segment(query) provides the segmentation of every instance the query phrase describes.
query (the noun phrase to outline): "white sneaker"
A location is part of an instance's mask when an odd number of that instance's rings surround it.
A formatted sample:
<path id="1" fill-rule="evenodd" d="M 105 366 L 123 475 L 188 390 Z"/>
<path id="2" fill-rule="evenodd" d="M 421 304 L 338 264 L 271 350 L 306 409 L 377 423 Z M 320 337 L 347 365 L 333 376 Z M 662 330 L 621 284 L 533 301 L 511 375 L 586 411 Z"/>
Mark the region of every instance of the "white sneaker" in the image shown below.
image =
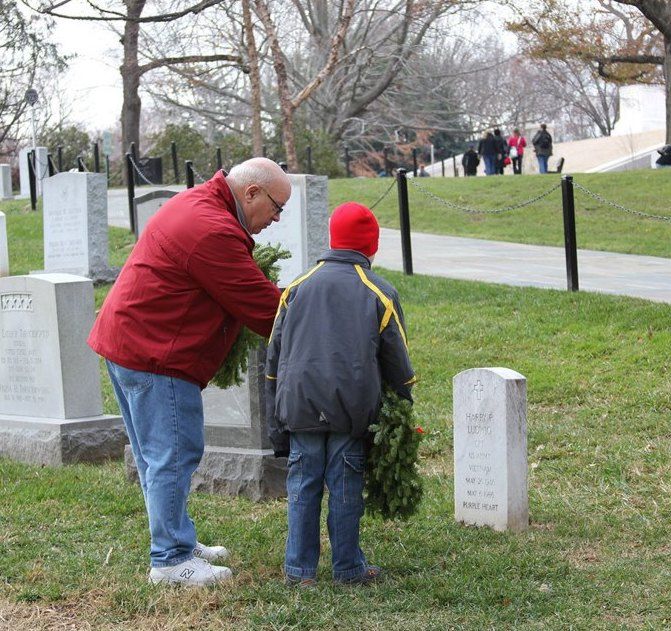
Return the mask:
<path id="1" fill-rule="evenodd" d="M 201 543 L 197 542 L 196 546 L 193 551 L 194 556 L 205 560 L 209 562 L 223 561 L 229 557 L 229 552 L 224 546 L 207 546 Z"/>
<path id="2" fill-rule="evenodd" d="M 178 584 L 196 587 L 209 585 L 228 580 L 232 577 L 232 573 L 229 568 L 221 566 L 214 566 L 203 559 L 195 557 L 194 558 L 173 566 L 158 568 L 151 568 L 149 575 L 149 582 L 154 584 L 165 583 Z"/>

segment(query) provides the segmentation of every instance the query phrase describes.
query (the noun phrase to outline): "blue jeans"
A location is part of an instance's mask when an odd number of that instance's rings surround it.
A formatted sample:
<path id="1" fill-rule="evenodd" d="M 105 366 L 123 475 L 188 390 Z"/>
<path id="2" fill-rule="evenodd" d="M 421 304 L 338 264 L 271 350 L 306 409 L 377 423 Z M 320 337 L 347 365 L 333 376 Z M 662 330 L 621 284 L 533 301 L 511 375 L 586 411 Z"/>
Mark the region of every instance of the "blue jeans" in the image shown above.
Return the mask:
<path id="1" fill-rule="evenodd" d="M 196 533 L 194 525 L 187 512 L 187 502 L 192 475 L 201 460 L 204 449 L 204 423 L 202 399 L 199 386 L 176 378 L 128 369 L 106 360 L 107 366 L 124 421 L 137 467 L 148 516 L 151 539 L 150 559 L 152 567 L 165 567 L 175 565 L 191 558 L 196 544 Z"/>
<path id="2" fill-rule="evenodd" d="M 538 155 L 537 158 L 538 163 L 539 167 L 539 172 L 542 174 L 547 174 L 548 172 L 548 156 L 542 156 Z"/>
<path id="3" fill-rule="evenodd" d="M 288 496 L 288 534 L 286 547 L 285 570 L 287 576 L 298 578 L 312 578 L 316 576 L 320 552 L 320 516 L 322 495 L 325 481 L 329 491 L 327 527 L 332 550 L 332 564 L 333 576 L 336 581 L 351 579 L 362 575 L 368 566 L 365 557 L 359 546 L 359 524 L 364 511 L 363 492 L 363 478 L 365 462 L 365 446 L 363 438 L 354 438 L 347 434 L 297 432 L 290 435 L 291 447 L 288 462 L 287 490 Z"/>
<path id="4" fill-rule="evenodd" d="M 496 165 L 497 161 L 496 159 L 496 155 L 483 155 L 484 165 L 486 175 L 496 175 Z"/>

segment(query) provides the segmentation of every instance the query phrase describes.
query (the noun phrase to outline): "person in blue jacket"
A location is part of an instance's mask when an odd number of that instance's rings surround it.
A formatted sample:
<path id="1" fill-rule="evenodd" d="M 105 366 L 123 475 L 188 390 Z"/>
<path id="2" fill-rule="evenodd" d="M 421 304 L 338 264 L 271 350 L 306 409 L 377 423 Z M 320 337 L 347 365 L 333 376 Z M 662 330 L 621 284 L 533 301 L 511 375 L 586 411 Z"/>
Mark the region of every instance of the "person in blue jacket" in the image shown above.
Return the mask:
<path id="1" fill-rule="evenodd" d="M 347 202 L 334 210 L 329 223 L 330 247 L 315 267 L 289 284 L 283 292 L 268 347 L 266 370 L 266 416 L 276 456 L 288 455 L 288 533 L 284 568 L 288 585 L 314 586 L 320 553 L 320 513 L 324 482 L 329 491 L 327 526 L 332 550 L 332 571 L 335 582 L 364 584 L 378 579 L 382 569 L 369 564 L 359 545 L 359 523 L 364 510 L 363 492 L 368 426 L 377 421 L 381 405 L 383 382 L 409 401 L 415 377 L 408 353 L 403 313 L 394 287 L 371 270 L 371 263 L 378 248 L 379 226 L 374 214 L 362 204 Z"/>

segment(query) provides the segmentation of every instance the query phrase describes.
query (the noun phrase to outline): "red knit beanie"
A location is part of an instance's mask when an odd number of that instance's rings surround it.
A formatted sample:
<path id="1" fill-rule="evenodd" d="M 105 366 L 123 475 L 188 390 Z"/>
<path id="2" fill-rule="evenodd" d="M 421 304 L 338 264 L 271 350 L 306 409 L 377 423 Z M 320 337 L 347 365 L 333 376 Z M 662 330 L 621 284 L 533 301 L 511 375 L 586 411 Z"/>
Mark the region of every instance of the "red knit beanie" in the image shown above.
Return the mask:
<path id="1" fill-rule="evenodd" d="M 355 202 L 347 202 L 335 208 L 329 221 L 330 245 L 331 249 L 345 249 L 358 251 L 370 258 L 377 252 L 379 243 L 379 226 L 375 215 L 367 207 Z"/>

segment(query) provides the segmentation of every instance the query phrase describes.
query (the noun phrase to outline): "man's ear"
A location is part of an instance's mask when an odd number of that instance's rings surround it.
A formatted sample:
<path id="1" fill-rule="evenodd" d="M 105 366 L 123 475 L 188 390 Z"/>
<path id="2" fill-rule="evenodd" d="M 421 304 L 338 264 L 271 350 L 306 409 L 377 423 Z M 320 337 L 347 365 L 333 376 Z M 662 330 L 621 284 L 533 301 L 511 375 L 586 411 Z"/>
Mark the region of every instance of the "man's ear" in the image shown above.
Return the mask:
<path id="1" fill-rule="evenodd" d="M 246 187 L 244 194 L 246 200 L 250 201 L 256 197 L 259 193 L 261 189 L 260 189 L 258 185 L 254 184 L 250 184 L 250 185 Z"/>

